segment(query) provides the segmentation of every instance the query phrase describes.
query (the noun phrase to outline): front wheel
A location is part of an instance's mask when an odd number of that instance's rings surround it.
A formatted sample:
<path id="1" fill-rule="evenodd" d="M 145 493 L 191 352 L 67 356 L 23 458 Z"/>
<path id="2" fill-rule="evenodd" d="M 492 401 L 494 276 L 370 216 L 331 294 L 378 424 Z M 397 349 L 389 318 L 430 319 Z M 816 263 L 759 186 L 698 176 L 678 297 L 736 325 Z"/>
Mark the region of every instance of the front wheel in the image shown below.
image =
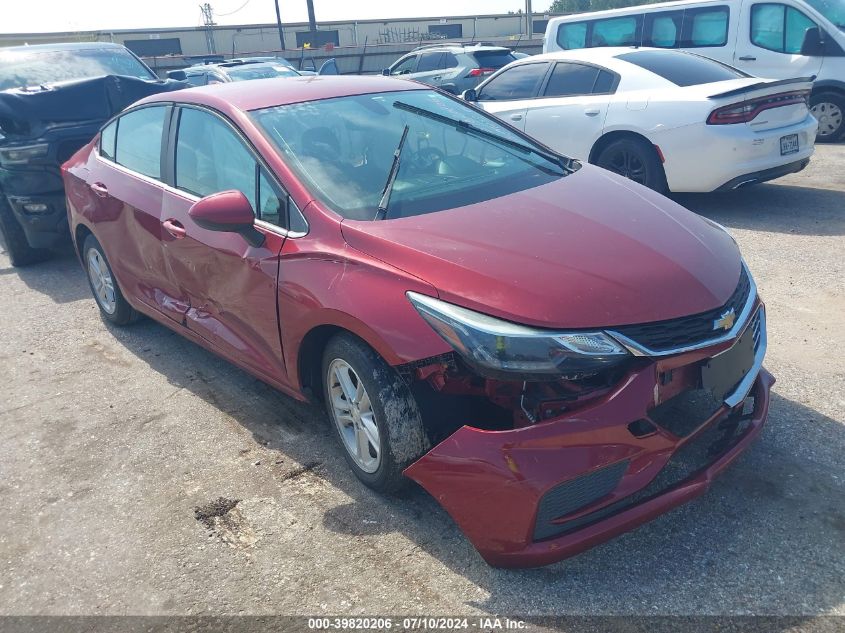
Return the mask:
<path id="1" fill-rule="evenodd" d="M 643 140 L 632 138 L 623 138 L 611 142 L 598 153 L 595 160 L 596 165 L 625 177 L 659 192 L 664 193 L 667 189 L 665 173 L 655 150 L 651 145 Z"/>
<path id="2" fill-rule="evenodd" d="M 25 233 L 15 217 L 4 195 L 0 191 L 0 232 L 2 232 L 5 244 L 12 266 L 21 267 L 44 261 L 50 257 L 50 250 L 34 248 L 29 244 Z"/>
<path id="3" fill-rule="evenodd" d="M 138 314 L 124 298 L 101 246 L 93 235 L 89 235 L 84 242 L 82 251 L 84 264 L 87 274 L 90 287 L 103 317 L 108 321 L 117 325 L 125 325 L 137 320 Z"/>
<path id="4" fill-rule="evenodd" d="M 816 140 L 820 142 L 834 142 L 845 136 L 845 97 L 837 93 L 831 92 L 822 92 L 811 96 L 811 112 L 819 124 Z"/>
<path id="5" fill-rule="evenodd" d="M 403 470 L 423 455 L 430 447 L 416 401 L 401 376 L 360 339 L 348 334 L 339 334 L 329 341 L 323 356 L 324 397 L 328 414 L 344 452 L 345 459 L 357 477 L 367 486 L 379 492 L 392 493 L 401 490 L 407 483 Z"/>

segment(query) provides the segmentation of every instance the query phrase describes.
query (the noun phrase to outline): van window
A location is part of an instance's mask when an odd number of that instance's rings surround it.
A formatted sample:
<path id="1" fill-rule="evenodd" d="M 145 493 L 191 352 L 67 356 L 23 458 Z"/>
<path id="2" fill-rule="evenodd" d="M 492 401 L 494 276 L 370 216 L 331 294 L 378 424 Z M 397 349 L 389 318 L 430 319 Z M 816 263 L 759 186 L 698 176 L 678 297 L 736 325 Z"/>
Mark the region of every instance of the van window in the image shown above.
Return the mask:
<path id="1" fill-rule="evenodd" d="M 678 47 L 682 30 L 683 19 L 684 11 L 671 11 L 667 12 L 646 13 L 644 19 L 643 46 L 649 46 L 663 48 L 674 48 Z"/>
<path id="2" fill-rule="evenodd" d="M 640 40 L 640 28 L 642 16 L 626 16 L 593 21 L 589 47 L 618 46 L 629 46 L 638 45 Z"/>
<path id="3" fill-rule="evenodd" d="M 716 61 L 695 54 L 678 51 L 656 51 L 635 51 L 618 55 L 617 59 L 628 62 L 656 74 L 678 86 L 688 86 L 749 77 L 746 73 Z"/>
<path id="4" fill-rule="evenodd" d="M 527 64 L 521 64 L 505 70 L 490 80 L 487 84 L 483 86 L 478 94 L 478 101 L 495 100 L 514 100 L 531 98 L 535 95 L 540 82 L 543 78 L 548 68 L 548 63 L 531 63 Z"/>
<path id="5" fill-rule="evenodd" d="M 817 11 L 834 25 L 845 33 L 845 3 L 834 0 L 806 0 L 808 5 Z"/>
<path id="6" fill-rule="evenodd" d="M 773 51 L 790 54 L 799 54 L 801 49 L 805 33 L 807 29 L 817 25 L 801 12 L 794 8 L 781 4 L 765 3 L 752 5 L 751 14 L 751 40 L 754 45 Z"/>
<path id="7" fill-rule="evenodd" d="M 560 47 L 565 50 L 585 48 L 587 35 L 588 25 L 586 22 L 579 22 L 577 23 L 565 23 L 560 25 L 558 29 L 557 42 Z"/>
<path id="8" fill-rule="evenodd" d="M 729 10 L 726 5 L 722 7 L 695 9 L 689 9 L 685 11 L 684 20 L 684 42 L 681 47 L 685 48 L 708 47 L 720 47 L 726 45 L 728 37 Z"/>

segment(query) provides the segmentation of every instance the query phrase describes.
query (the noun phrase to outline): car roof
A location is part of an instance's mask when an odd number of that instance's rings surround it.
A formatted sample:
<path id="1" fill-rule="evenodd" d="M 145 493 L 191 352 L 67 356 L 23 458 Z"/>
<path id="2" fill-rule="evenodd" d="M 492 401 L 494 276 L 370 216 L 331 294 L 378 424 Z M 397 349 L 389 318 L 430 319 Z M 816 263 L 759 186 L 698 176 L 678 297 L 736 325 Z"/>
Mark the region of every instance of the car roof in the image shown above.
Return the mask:
<path id="1" fill-rule="evenodd" d="M 578 61 L 597 64 L 616 71 L 625 71 L 630 72 L 635 66 L 626 61 L 618 58 L 624 54 L 639 51 L 657 51 L 669 55 L 690 55 L 683 51 L 651 47 L 625 46 L 627 47 L 600 47 L 575 49 L 559 51 L 523 58 L 511 63 L 510 66 L 521 65 L 541 61 Z"/>
<path id="2" fill-rule="evenodd" d="M 507 47 L 483 43 L 471 43 L 467 44 L 455 43 L 444 43 L 442 44 L 435 44 L 425 45 L 415 48 L 411 53 L 428 52 L 436 52 L 446 50 L 452 52 L 468 52 L 491 51 L 510 51 Z"/>
<path id="3" fill-rule="evenodd" d="M 11 52 L 44 52 L 68 50 L 82 50 L 105 49 L 113 48 L 116 49 L 124 49 L 122 45 L 110 42 L 95 42 L 89 42 L 57 43 L 13 46 L 9 47 L 0 47 L 0 53 Z"/>
<path id="4" fill-rule="evenodd" d="M 430 86 L 407 80 L 378 76 L 308 76 L 261 79 L 244 82 L 235 82 L 190 88 L 178 91 L 158 94 L 144 99 L 139 103 L 170 102 L 189 103 L 208 106 L 222 110 L 232 109 L 248 111 L 288 104 L 339 97 L 386 92 L 410 90 L 431 90 Z"/>
<path id="5" fill-rule="evenodd" d="M 185 68 L 184 71 L 193 71 L 213 69 L 219 69 L 225 71 L 229 69 L 248 67 L 277 67 L 279 66 L 290 69 L 295 70 L 289 65 L 280 61 L 269 58 L 260 60 L 239 60 L 205 64 L 196 64 Z"/>

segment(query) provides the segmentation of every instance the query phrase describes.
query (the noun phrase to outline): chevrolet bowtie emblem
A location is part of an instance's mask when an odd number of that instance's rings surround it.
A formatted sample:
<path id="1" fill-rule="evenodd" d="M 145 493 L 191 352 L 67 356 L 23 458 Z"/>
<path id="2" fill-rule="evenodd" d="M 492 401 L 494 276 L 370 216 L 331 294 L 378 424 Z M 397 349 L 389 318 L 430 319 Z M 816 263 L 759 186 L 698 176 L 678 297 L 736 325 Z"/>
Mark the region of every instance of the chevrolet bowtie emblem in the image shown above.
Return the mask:
<path id="1" fill-rule="evenodd" d="M 717 319 L 713 321 L 713 330 L 721 330 L 729 331 L 733 326 L 736 319 L 735 310 L 732 308 L 725 312 Z"/>

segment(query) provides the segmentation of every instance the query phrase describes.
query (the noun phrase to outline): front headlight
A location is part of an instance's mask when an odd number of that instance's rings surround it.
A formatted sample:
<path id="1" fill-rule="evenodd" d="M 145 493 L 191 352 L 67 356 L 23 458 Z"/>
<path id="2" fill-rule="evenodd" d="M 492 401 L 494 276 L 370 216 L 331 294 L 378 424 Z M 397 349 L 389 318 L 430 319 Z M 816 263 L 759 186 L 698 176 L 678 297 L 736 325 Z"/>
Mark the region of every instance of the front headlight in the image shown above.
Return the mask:
<path id="1" fill-rule="evenodd" d="M 419 313 L 445 341 L 482 375 L 511 380 L 543 380 L 566 379 L 573 380 L 590 376 L 620 363 L 629 355 L 626 349 L 603 332 L 559 332 L 533 328 L 505 321 L 423 295 L 408 291 L 407 297 Z"/>
<path id="2" fill-rule="evenodd" d="M 36 145 L 9 147 L 0 149 L 0 164 L 7 166 L 25 164 L 34 159 L 47 156 L 49 148 L 49 144 L 40 144 Z"/>

